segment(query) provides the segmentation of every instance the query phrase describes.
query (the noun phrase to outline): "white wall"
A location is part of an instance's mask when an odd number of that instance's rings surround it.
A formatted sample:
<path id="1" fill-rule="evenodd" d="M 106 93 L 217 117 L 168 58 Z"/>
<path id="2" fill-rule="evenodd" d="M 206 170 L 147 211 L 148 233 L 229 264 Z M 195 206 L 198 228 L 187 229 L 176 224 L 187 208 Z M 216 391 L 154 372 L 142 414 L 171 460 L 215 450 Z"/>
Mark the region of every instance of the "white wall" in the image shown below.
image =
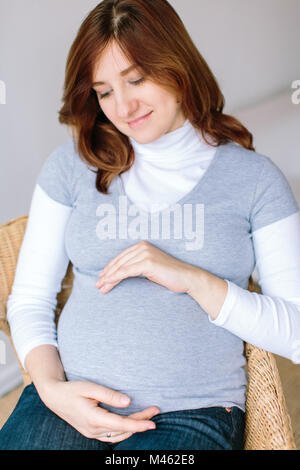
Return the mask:
<path id="1" fill-rule="evenodd" d="M 291 96 L 291 90 L 286 90 L 272 98 L 268 98 L 262 101 L 237 112 L 236 115 L 244 124 L 254 136 L 254 145 L 257 152 L 271 157 L 275 164 L 283 171 L 289 182 L 296 198 L 300 205 L 300 103 L 297 105 L 292 103 Z"/>
<path id="2" fill-rule="evenodd" d="M 254 134 L 256 150 L 271 157 L 286 174 L 299 201 L 300 201 L 299 128 L 300 105 L 291 105 L 291 82 L 300 78 L 299 55 L 300 31 L 300 0 L 169 0 L 181 17 L 197 46 L 217 78 L 226 100 L 225 112 L 236 114 Z M 60 107 L 67 53 L 81 22 L 91 9 L 100 2 L 94 0 L 0 0 L 0 79 L 6 83 L 6 105 L 0 104 L 0 224 L 14 218 L 28 213 L 35 181 L 42 164 L 51 151 L 70 136 L 66 128 L 58 123 L 57 114 Z M 9 351 L 6 369 L 0 364 L 0 372 L 3 380 L 15 366 L 13 355 Z"/>
<path id="3" fill-rule="evenodd" d="M 58 123 L 57 114 L 60 107 L 66 57 L 70 46 L 82 20 L 98 2 L 94 0 L 0 0 L 0 79 L 6 83 L 6 105 L 0 105 L 0 156 L 1 162 L 0 185 L 0 224 L 10 219 L 27 213 L 35 180 L 42 163 L 50 152 L 69 137 L 67 129 Z M 300 0 L 208 0 L 171 0 L 170 2 L 181 16 L 194 41 L 218 79 L 226 100 L 226 112 L 233 112 L 268 97 L 289 89 L 292 81 L 299 78 Z"/>
<path id="4" fill-rule="evenodd" d="M 206 60 L 217 78 L 222 89 L 228 105 L 227 111 L 233 111 L 244 108 L 269 96 L 275 95 L 279 92 L 288 89 L 291 81 L 300 78 L 299 44 L 300 36 L 299 20 L 300 16 L 300 0 L 190 0 L 184 1 L 178 0 L 170 2 L 180 14 L 199 50 Z"/>

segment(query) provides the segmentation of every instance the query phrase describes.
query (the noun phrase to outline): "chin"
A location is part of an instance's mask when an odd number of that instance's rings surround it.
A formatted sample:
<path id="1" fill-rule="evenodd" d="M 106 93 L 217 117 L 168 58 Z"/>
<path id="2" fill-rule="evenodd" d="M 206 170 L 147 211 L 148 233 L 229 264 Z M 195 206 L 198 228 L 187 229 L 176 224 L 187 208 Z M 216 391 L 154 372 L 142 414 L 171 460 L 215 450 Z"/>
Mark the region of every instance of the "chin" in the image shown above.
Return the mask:
<path id="1" fill-rule="evenodd" d="M 164 133 L 160 132 L 154 131 L 150 129 L 145 129 L 144 132 L 142 130 L 138 130 L 130 129 L 131 132 L 126 132 L 127 135 L 135 140 L 137 143 L 144 144 L 150 143 L 158 139 Z"/>
<path id="2" fill-rule="evenodd" d="M 163 135 L 164 134 L 160 133 L 158 135 L 150 137 L 144 137 L 143 139 L 143 136 L 133 136 L 132 138 L 137 142 L 141 144 L 147 144 L 155 141 Z"/>

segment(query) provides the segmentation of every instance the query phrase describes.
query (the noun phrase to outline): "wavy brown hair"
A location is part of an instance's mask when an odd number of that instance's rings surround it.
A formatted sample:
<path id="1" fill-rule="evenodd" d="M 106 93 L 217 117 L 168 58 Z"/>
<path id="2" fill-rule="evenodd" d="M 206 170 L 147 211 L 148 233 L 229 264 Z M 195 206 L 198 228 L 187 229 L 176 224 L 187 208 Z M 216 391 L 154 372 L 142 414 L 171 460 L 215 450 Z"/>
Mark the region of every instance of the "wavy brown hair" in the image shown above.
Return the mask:
<path id="1" fill-rule="evenodd" d="M 180 97 L 183 114 L 196 129 L 200 130 L 204 139 L 208 144 L 214 141 L 216 146 L 232 141 L 250 150 L 255 150 L 252 144 L 252 134 L 234 117 L 223 113 L 225 101 L 215 77 L 193 42 L 182 21 L 171 5 L 165 0 L 104 0 L 93 9 L 84 20 L 70 49 L 67 60 L 63 99 L 63 105 L 59 112 L 59 122 L 70 126 L 79 156 L 88 164 L 96 168 L 96 187 L 99 192 L 107 194 L 109 186 L 114 177 L 128 170 L 134 162 L 134 151 L 129 138 L 118 130 L 107 118 L 100 107 L 96 93 L 92 86 L 94 68 L 104 50 L 113 41 L 118 45 L 127 59 L 138 66 L 149 79 Z M 208 142 L 205 133 L 214 139 Z"/>

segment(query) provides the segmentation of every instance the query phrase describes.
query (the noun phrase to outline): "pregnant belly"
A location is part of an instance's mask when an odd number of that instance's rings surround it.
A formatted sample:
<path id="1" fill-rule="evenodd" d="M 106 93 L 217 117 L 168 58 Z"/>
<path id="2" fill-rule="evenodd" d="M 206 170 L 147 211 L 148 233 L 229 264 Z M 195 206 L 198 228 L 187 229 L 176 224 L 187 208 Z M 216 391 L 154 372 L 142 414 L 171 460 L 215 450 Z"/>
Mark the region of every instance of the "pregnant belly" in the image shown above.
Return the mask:
<path id="1" fill-rule="evenodd" d="M 143 387 L 156 387 L 168 389 L 186 383 L 198 383 L 204 375 L 215 374 L 219 366 L 221 375 L 226 374 L 226 353 L 231 354 L 236 347 L 240 348 L 240 340 L 226 331 L 211 324 L 208 320 L 207 315 L 189 295 L 175 293 L 144 278 L 127 278 L 106 294 L 102 294 L 92 285 L 75 284 L 71 295 L 61 314 L 58 326 L 58 342 L 61 359 L 65 370 L 87 379 L 93 379 L 115 389 L 127 389 Z M 220 344 L 225 345 L 225 351 L 220 350 Z"/>

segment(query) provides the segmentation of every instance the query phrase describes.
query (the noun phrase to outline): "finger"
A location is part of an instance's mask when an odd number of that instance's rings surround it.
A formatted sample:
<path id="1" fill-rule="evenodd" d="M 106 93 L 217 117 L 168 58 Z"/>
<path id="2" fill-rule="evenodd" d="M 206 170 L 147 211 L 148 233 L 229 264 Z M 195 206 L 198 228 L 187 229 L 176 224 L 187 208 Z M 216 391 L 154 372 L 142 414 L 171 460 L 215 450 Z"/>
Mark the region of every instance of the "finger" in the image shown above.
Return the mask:
<path id="1" fill-rule="evenodd" d="M 129 438 L 130 437 L 135 433 L 129 432 L 127 433 L 116 433 L 115 436 L 113 432 L 111 436 L 112 437 L 107 437 L 107 435 L 106 434 L 102 436 L 100 434 L 99 438 L 96 439 L 103 442 L 117 443 Z"/>
<path id="2" fill-rule="evenodd" d="M 96 287 L 99 288 L 100 292 L 102 293 L 107 292 L 117 285 L 120 282 L 118 281 L 113 281 L 106 280 L 102 281 L 98 281 L 96 284 Z"/>
<path id="3" fill-rule="evenodd" d="M 101 275 L 101 279 L 111 278 L 110 277 L 111 275 L 116 272 L 116 270 L 120 267 L 128 264 L 132 264 L 135 260 L 137 261 L 142 259 L 136 251 L 132 251 L 123 256 L 117 261 L 109 267 L 107 265 L 107 269 L 105 269 L 105 272 Z"/>
<path id="4" fill-rule="evenodd" d="M 114 282 L 118 281 L 119 282 L 124 279 L 130 277 L 135 277 L 140 275 L 143 274 L 144 268 L 144 262 L 145 261 L 141 260 L 125 266 L 124 267 L 120 267 L 116 272 L 112 274 L 107 278 L 105 282 Z"/>
<path id="5" fill-rule="evenodd" d="M 143 432 L 151 429 L 155 429 L 155 423 L 149 420 L 149 421 L 143 419 L 139 420 L 125 416 L 122 416 L 105 410 L 105 413 L 102 414 L 103 409 L 102 411 L 100 407 L 101 419 L 101 424 L 100 433 L 103 428 L 107 428 L 113 432 Z"/>
<path id="6" fill-rule="evenodd" d="M 145 248 L 146 247 L 150 245 L 153 247 L 149 242 L 141 241 L 136 244 L 132 246 L 131 246 L 124 250 L 106 265 L 103 269 L 100 274 L 104 274 L 122 258 L 128 254 L 130 253 L 139 252 Z"/>
<path id="7" fill-rule="evenodd" d="M 123 408 L 129 406 L 131 399 L 125 394 L 119 392 L 113 389 L 91 382 L 86 381 L 76 382 L 80 387 L 80 392 L 81 396 L 88 398 L 94 399 L 100 403 L 102 402 L 117 408 Z M 126 402 L 122 402 L 123 398 L 127 400 Z"/>
<path id="8" fill-rule="evenodd" d="M 99 435 L 99 440 L 106 442 L 110 442 L 114 443 L 119 442 L 122 440 L 126 439 L 132 435 L 133 435 L 133 432 L 124 433 L 120 432 L 112 432 L 108 429 L 104 429 L 106 431 Z M 150 418 L 160 413 L 160 410 L 156 407 L 150 407 L 146 409 L 129 415 L 129 417 L 136 419 L 145 419 Z M 107 432 L 111 432 L 111 437 L 107 437 Z"/>
<path id="9" fill-rule="evenodd" d="M 124 250 L 118 255 L 105 266 L 102 272 L 105 273 L 117 262 L 124 256 L 125 256 L 129 253 L 131 253 L 137 250 L 138 246 L 138 244 L 134 244 L 136 245 L 131 246 Z"/>
<path id="10" fill-rule="evenodd" d="M 150 419 L 160 413 L 160 411 L 158 407 L 153 407 L 153 406 L 139 412 L 134 413 L 129 415 L 129 417 L 136 419 Z"/>
<path id="11" fill-rule="evenodd" d="M 129 260 L 124 264 L 122 268 L 117 267 L 112 271 L 107 273 L 104 278 L 102 278 L 96 283 L 96 287 L 100 288 L 101 292 L 107 292 L 113 288 L 116 285 L 123 279 L 129 277 L 138 276 L 136 275 L 142 274 L 142 269 L 144 257 L 142 256 L 138 257 L 135 255 Z M 140 272 L 135 274 L 132 273 L 130 276 L 130 273 L 126 274 L 127 267 L 131 266 L 133 264 L 137 263 L 141 262 Z M 124 275 L 121 277 L 119 276 L 120 270 L 121 268 Z"/>

